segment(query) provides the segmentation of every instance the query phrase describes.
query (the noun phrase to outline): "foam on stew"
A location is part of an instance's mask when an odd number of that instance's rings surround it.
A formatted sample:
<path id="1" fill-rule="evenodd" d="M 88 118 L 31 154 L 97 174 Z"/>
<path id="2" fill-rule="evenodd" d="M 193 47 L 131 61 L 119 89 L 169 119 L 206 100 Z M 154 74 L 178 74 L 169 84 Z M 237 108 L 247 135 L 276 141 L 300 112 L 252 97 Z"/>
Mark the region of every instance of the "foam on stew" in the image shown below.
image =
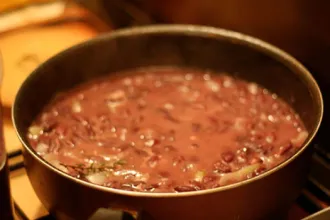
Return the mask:
<path id="1" fill-rule="evenodd" d="M 57 168 L 75 177 L 96 184 L 124 190 L 147 192 L 178 192 L 208 189 L 230 184 L 254 177 L 276 166 L 294 154 L 303 144 L 308 134 L 299 117 L 290 106 L 268 90 L 256 84 L 237 79 L 225 74 L 216 74 L 203 71 L 174 68 L 150 68 L 129 71 L 122 73 L 112 74 L 108 77 L 81 86 L 57 96 L 41 113 L 32 124 L 27 135 L 30 144 L 40 156 Z"/>

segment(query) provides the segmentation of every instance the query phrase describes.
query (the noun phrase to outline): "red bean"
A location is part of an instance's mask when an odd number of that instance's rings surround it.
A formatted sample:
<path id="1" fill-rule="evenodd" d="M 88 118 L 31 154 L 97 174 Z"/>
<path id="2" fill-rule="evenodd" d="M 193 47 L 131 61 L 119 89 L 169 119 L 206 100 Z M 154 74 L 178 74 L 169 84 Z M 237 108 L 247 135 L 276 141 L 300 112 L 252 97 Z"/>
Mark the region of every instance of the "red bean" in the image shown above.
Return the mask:
<path id="1" fill-rule="evenodd" d="M 171 145 L 168 145 L 164 146 L 165 151 L 170 152 L 175 152 L 178 150 L 176 148 Z"/>
<path id="2" fill-rule="evenodd" d="M 235 141 L 238 143 L 244 144 L 244 142 L 246 142 L 248 138 L 247 136 L 243 135 L 239 135 L 235 137 Z"/>
<path id="3" fill-rule="evenodd" d="M 197 156 L 191 156 L 189 159 L 189 161 L 193 162 L 191 163 L 196 163 L 200 161 L 200 158 Z"/>
<path id="4" fill-rule="evenodd" d="M 160 185 L 159 183 L 154 183 L 156 184 L 152 184 L 146 185 L 144 186 L 144 190 L 149 191 L 153 191 L 161 186 Z"/>
<path id="5" fill-rule="evenodd" d="M 176 132 L 175 130 L 171 129 L 169 132 L 169 133 L 171 136 L 175 136 Z"/>
<path id="6" fill-rule="evenodd" d="M 194 181 L 196 180 L 193 180 L 189 181 L 189 182 L 192 187 L 194 187 L 195 190 L 200 190 L 205 188 L 203 184 L 200 182 Z"/>
<path id="7" fill-rule="evenodd" d="M 164 118 L 167 119 L 167 120 L 177 124 L 181 123 L 180 122 L 180 120 L 179 120 L 172 115 L 169 111 L 162 109 L 159 110 L 164 114 Z"/>
<path id="8" fill-rule="evenodd" d="M 134 191 L 134 188 L 131 184 L 127 183 L 123 183 L 125 184 L 121 184 L 119 188 L 123 190 L 132 191 Z"/>
<path id="9" fill-rule="evenodd" d="M 154 155 L 150 157 L 147 162 L 149 166 L 153 168 L 153 167 L 157 166 L 158 163 L 160 159 L 160 156 L 156 155 Z"/>
<path id="10" fill-rule="evenodd" d="M 156 155 L 160 155 L 162 153 L 160 149 L 155 147 L 153 147 L 151 151 Z"/>
<path id="11" fill-rule="evenodd" d="M 198 148 L 199 148 L 199 144 L 193 143 L 192 145 L 191 143 L 191 147 L 195 149 Z"/>
<path id="12" fill-rule="evenodd" d="M 50 142 L 49 152 L 56 153 L 58 153 L 61 147 L 61 143 L 59 139 L 55 138 L 53 139 L 51 139 Z"/>
<path id="13" fill-rule="evenodd" d="M 216 183 L 212 185 L 211 184 L 210 189 L 215 188 L 221 187 L 220 186 L 220 184 Z"/>
<path id="14" fill-rule="evenodd" d="M 254 175 L 256 176 L 261 174 L 267 170 L 266 167 L 262 166 L 260 167 L 254 171 Z"/>
<path id="15" fill-rule="evenodd" d="M 215 172 L 220 173 L 226 173 L 231 172 L 231 170 L 230 166 L 227 165 L 220 161 L 215 162 L 213 165 L 213 169 L 214 167 Z"/>
<path id="16" fill-rule="evenodd" d="M 117 152 L 123 152 L 130 148 L 131 146 L 132 145 L 126 143 L 118 146 L 113 146 L 112 149 L 113 150 Z"/>
<path id="17" fill-rule="evenodd" d="M 201 129 L 201 124 L 197 123 L 192 123 L 192 131 L 195 132 L 199 132 Z"/>
<path id="18" fill-rule="evenodd" d="M 170 152 L 175 152 L 178 150 L 176 148 L 171 145 L 168 145 L 164 146 L 165 151 Z"/>
<path id="19" fill-rule="evenodd" d="M 218 133 L 223 133 L 227 131 L 228 131 L 228 129 L 234 124 L 230 121 L 224 121 L 220 122 L 220 123 L 217 130 Z"/>
<path id="20" fill-rule="evenodd" d="M 173 166 L 176 166 L 183 163 L 184 161 L 185 163 L 185 158 L 182 156 L 177 156 L 173 158 Z"/>
<path id="21" fill-rule="evenodd" d="M 139 149 L 135 148 L 134 151 L 137 155 L 144 157 L 150 156 L 149 155 L 146 151 Z"/>
<path id="22" fill-rule="evenodd" d="M 80 115 L 72 114 L 70 115 L 72 116 L 68 117 L 76 122 L 84 125 L 89 123 L 87 119 Z"/>
<path id="23" fill-rule="evenodd" d="M 170 172 L 166 171 L 160 171 L 159 174 L 162 178 L 166 178 L 170 177 Z"/>
<path id="24" fill-rule="evenodd" d="M 222 156 L 221 154 L 223 161 L 226 161 L 224 162 L 229 163 L 233 161 L 235 157 L 234 153 L 232 152 L 228 152 L 230 151 L 223 153 L 222 152 Z"/>
<path id="25" fill-rule="evenodd" d="M 120 188 L 121 185 L 119 181 L 113 180 L 114 181 L 110 181 L 106 183 L 106 186 L 109 187 L 117 189 L 121 189 Z"/>
<path id="26" fill-rule="evenodd" d="M 262 163 L 262 160 L 258 157 L 257 156 L 255 157 L 250 160 L 250 164 Z"/>
<path id="27" fill-rule="evenodd" d="M 140 131 L 140 127 L 136 126 L 133 126 L 131 130 L 133 133 L 138 133 Z"/>
<path id="28" fill-rule="evenodd" d="M 139 100 L 137 105 L 139 110 L 142 110 L 146 108 L 147 104 L 144 100 Z"/>
<path id="29" fill-rule="evenodd" d="M 214 175 L 206 175 L 203 179 L 203 183 L 206 184 L 214 183 L 214 182 L 218 180 L 218 177 Z"/>
<path id="30" fill-rule="evenodd" d="M 152 147 L 160 143 L 160 140 L 158 139 L 150 139 L 146 141 L 145 142 L 145 146 L 150 147 Z"/>
<path id="31" fill-rule="evenodd" d="M 61 131 L 56 129 L 58 126 L 59 128 L 59 123 L 57 122 L 49 122 L 47 123 L 43 125 L 42 124 L 43 130 L 43 132 L 48 133 L 52 132 L 53 130 L 57 130 L 57 132 Z M 60 132 L 63 134 L 66 132 Z"/>
<path id="32" fill-rule="evenodd" d="M 187 186 L 183 185 L 184 186 L 177 186 L 173 189 L 177 192 L 183 192 L 196 191 L 195 187 L 191 186 Z"/>
<path id="33" fill-rule="evenodd" d="M 65 136 L 67 133 L 68 129 L 62 125 L 59 125 L 55 127 L 55 132 L 59 135 Z"/>
<path id="34" fill-rule="evenodd" d="M 144 185 L 147 183 L 143 181 L 133 181 L 132 183 L 131 181 L 131 185 L 135 187 L 136 187 L 140 185 Z"/>
<path id="35" fill-rule="evenodd" d="M 213 94 L 212 92 L 212 99 L 217 102 L 222 104 L 225 100 L 222 96 L 221 98 L 221 95 L 217 94 Z"/>
<path id="36" fill-rule="evenodd" d="M 278 154 L 280 155 L 284 155 L 286 153 L 292 148 L 292 144 L 291 143 L 287 143 L 289 144 L 286 144 L 280 147 L 279 150 Z"/>

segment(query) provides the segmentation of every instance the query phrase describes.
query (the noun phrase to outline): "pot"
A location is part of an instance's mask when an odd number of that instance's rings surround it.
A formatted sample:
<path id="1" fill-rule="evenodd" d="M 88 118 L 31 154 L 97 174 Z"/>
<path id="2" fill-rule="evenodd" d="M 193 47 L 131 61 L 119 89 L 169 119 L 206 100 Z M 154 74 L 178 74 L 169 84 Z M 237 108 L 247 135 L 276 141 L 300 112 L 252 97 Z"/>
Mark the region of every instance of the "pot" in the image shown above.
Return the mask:
<path id="1" fill-rule="evenodd" d="M 112 208 L 139 212 L 143 219 L 167 220 L 172 219 L 229 219 L 252 220 L 259 219 L 278 219 L 283 216 L 299 194 L 306 179 L 312 149 L 311 145 L 322 120 L 323 110 L 322 96 L 318 86 L 310 73 L 295 59 L 283 51 L 260 40 L 238 33 L 209 27 L 185 25 L 158 25 L 119 30 L 96 38 L 71 48 L 54 56 L 36 69 L 25 81 L 18 92 L 13 108 L 13 120 L 19 137 L 24 147 L 23 154 L 28 176 L 37 195 L 50 213 L 60 219 L 88 219 L 98 208 Z M 28 128 L 33 120 L 47 103 L 59 92 L 67 90 L 77 85 L 113 72 L 144 66 L 177 66 L 212 70 L 216 72 L 226 72 L 240 78 L 258 83 L 280 96 L 297 111 L 309 132 L 309 136 L 304 145 L 294 156 L 273 169 L 251 179 L 223 187 L 193 192 L 175 193 L 147 193 L 118 190 L 96 185 L 74 178 L 53 167 L 39 156 L 29 145 L 26 136 Z"/>

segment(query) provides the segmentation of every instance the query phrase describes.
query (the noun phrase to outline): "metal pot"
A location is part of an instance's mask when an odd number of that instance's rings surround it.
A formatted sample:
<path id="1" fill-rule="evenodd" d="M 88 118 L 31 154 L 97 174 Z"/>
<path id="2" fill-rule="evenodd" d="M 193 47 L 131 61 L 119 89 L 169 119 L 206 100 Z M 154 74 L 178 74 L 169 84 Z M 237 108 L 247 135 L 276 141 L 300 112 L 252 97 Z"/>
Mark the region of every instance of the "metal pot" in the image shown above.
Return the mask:
<path id="1" fill-rule="evenodd" d="M 24 146 L 24 158 L 28 176 L 38 196 L 47 209 L 58 218 L 67 219 L 86 219 L 101 207 L 130 210 L 142 213 L 145 219 L 167 220 L 172 219 L 241 219 L 279 219 L 287 210 L 299 194 L 306 178 L 312 148 L 311 143 L 320 125 L 323 113 L 322 95 L 317 84 L 309 72 L 296 60 L 284 52 L 260 40 L 234 32 L 209 27 L 182 25 L 162 25 L 120 30 L 94 39 L 64 51 L 44 63 L 32 73 L 19 89 L 13 108 L 13 120 L 20 139 Z M 218 188 L 193 192 L 177 193 L 148 193 L 132 192 L 108 188 L 92 184 L 72 177 L 58 170 L 39 157 L 29 145 L 26 138 L 27 130 L 33 120 L 47 103 L 59 92 L 67 90 L 79 84 L 115 71 L 144 66 L 165 66 L 191 67 L 229 73 L 246 80 L 254 81 L 275 92 L 292 106 L 300 115 L 310 134 L 304 146 L 292 157 L 275 168 L 257 177 L 231 185 Z"/>

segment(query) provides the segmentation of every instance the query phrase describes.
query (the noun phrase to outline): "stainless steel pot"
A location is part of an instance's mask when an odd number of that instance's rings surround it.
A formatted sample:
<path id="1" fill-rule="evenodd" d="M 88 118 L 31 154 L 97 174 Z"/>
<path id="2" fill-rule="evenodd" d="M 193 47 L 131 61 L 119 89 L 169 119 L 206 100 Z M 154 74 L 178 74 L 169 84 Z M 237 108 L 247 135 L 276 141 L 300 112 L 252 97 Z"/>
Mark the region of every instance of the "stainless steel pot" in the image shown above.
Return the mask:
<path id="1" fill-rule="evenodd" d="M 47 209 L 58 218 L 69 219 L 86 219 L 102 206 L 135 211 L 142 213 L 144 219 L 199 219 L 254 219 L 279 219 L 287 210 L 299 194 L 306 178 L 311 151 L 311 143 L 320 125 L 323 113 L 323 103 L 319 87 L 309 72 L 296 60 L 284 52 L 260 40 L 234 32 L 209 27 L 182 25 L 162 25 L 120 30 L 97 38 L 64 51 L 47 61 L 34 71 L 22 85 L 17 95 L 13 109 L 13 120 L 18 134 L 24 146 L 24 158 L 29 178 L 38 196 Z M 290 159 L 273 169 L 257 177 L 238 183 L 223 187 L 195 192 L 175 193 L 150 193 L 130 192 L 94 185 L 72 177 L 58 170 L 39 157 L 29 145 L 26 138 L 27 130 L 32 121 L 55 94 L 73 87 L 79 84 L 115 71 L 144 66 L 164 66 L 164 65 L 202 68 L 220 72 L 224 71 L 246 80 L 252 80 L 275 92 L 289 103 L 300 115 L 310 134 L 304 146 Z"/>

